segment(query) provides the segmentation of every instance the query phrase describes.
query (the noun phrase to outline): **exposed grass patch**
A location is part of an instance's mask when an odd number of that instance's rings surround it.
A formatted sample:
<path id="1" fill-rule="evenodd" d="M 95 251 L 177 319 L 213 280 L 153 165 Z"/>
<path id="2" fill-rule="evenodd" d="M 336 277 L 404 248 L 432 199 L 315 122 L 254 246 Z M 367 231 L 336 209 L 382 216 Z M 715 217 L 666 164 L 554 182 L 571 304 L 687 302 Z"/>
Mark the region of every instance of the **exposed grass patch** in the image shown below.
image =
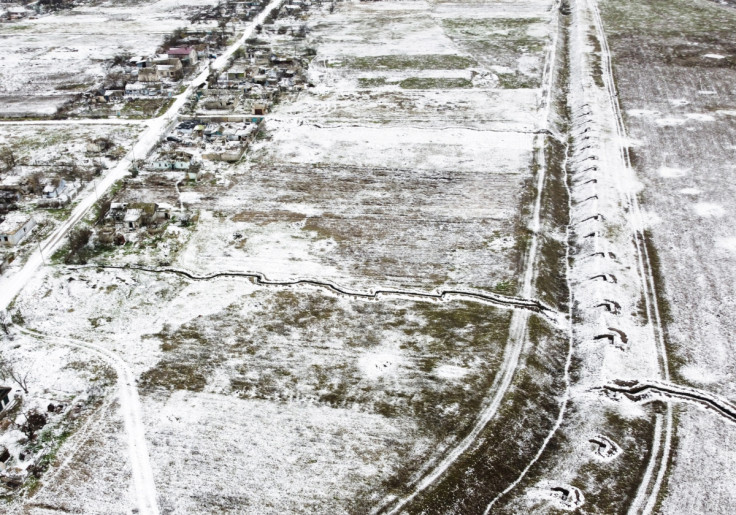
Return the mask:
<path id="1" fill-rule="evenodd" d="M 531 354 L 526 357 L 525 366 L 517 373 L 512 386 L 494 419 L 486 426 L 476 440 L 477 444 L 455 462 L 435 486 L 416 497 L 405 509 L 410 513 L 422 513 L 428 510 L 439 513 L 482 513 L 489 502 L 510 483 L 516 479 L 538 447 L 539 443 L 551 429 L 559 409 L 557 399 L 564 384 L 559 373 L 564 361 L 568 342 L 564 334 L 556 333 L 543 322 L 532 316 L 529 325 L 535 324 L 529 338 L 534 337 Z M 523 421 L 523 431 L 519 430 L 519 421 Z"/>
<path id="2" fill-rule="evenodd" d="M 525 56 L 542 56 L 546 40 L 533 34 L 530 29 L 546 22 L 540 18 L 521 18 L 517 19 L 503 18 L 480 19 L 446 19 L 441 22 L 445 32 L 452 40 L 461 45 L 470 53 L 484 63 L 517 69 L 521 58 Z"/>
<path id="3" fill-rule="evenodd" d="M 513 73 L 499 73 L 497 74 L 499 85 L 502 89 L 533 89 L 541 86 L 541 78 L 528 76 L 519 72 Z"/>
<path id="4" fill-rule="evenodd" d="M 568 308 L 569 294 L 566 277 L 566 250 L 567 246 L 566 237 L 566 228 L 569 222 L 568 194 L 565 182 L 565 147 L 557 141 L 547 138 L 545 148 L 545 158 L 547 170 L 545 177 L 545 182 L 541 195 L 541 211 L 540 215 L 544 223 L 544 233 L 539 235 L 539 253 L 537 266 L 538 270 L 536 282 L 536 287 L 540 300 L 563 311 Z"/>
<path id="5" fill-rule="evenodd" d="M 69 84 L 63 84 L 55 87 L 56 90 L 63 91 L 79 91 L 86 90 L 92 87 L 94 85 L 91 83 L 73 83 Z"/>
<path id="6" fill-rule="evenodd" d="M 292 211 L 284 210 L 255 211 L 251 210 L 244 210 L 232 216 L 231 220 L 235 222 L 247 222 L 254 223 L 258 225 L 267 225 L 271 223 L 285 222 L 289 223 L 300 222 L 307 218 L 304 214 Z"/>
<path id="7" fill-rule="evenodd" d="M 601 54 L 602 50 L 600 43 L 596 35 L 590 34 L 588 36 L 589 43 L 593 48 L 593 52 L 589 54 L 591 62 L 590 63 L 594 81 L 597 87 L 603 88 L 604 86 L 602 67 L 602 58 Z"/>
<path id="8" fill-rule="evenodd" d="M 372 88 L 381 87 L 387 85 L 387 79 L 384 77 L 362 77 L 358 79 L 358 86 L 361 88 Z"/>
<path id="9" fill-rule="evenodd" d="M 467 88 L 472 88 L 472 83 L 470 80 L 463 78 L 426 78 L 412 77 L 402 80 L 399 84 L 400 87 L 404 89 L 444 89 Z"/>
<path id="10" fill-rule="evenodd" d="M 347 58 L 342 65 L 345 67 L 361 70 L 375 70 L 379 69 L 402 70 L 407 69 L 430 70 L 445 70 L 464 69 L 477 66 L 477 61 L 469 57 L 457 55 L 430 54 L 426 55 L 393 55 L 358 57 Z"/>

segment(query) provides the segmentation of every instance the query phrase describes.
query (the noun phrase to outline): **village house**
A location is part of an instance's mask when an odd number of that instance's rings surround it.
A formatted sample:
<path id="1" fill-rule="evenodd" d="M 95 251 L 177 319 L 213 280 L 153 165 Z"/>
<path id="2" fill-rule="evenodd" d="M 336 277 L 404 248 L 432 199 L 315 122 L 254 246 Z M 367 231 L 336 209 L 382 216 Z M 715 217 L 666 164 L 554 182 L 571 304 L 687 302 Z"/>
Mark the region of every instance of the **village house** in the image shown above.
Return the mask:
<path id="1" fill-rule="evenodd" d="M 167 50 L 167 55 L 170 59 L 174 59 L 181 60 L 182 64 L 189 65 L 193 65 L 198 62 L 197 51 L 192 47 L 174 47 Z"/>
<path id="2" fill-rule="evenodd" d="M 140 209 L 127 209 L 124 216 L 123 223 L 126 229 L 132 231 L 140 228 L 141 222 L 143 215 L 143 211 Z"/>
<path id="3" fill-rule="evenodd" d="M 128 83 L 125 87 L 125 96 L 155 96 L 161 94 L 162 86 L 160 82 L 145 83 L 141 82 L 136 82 L 132 83 Z"/>
<path id="4" fill-rule="evenodd" d="M 215 96 L 205 97 L 203 104 L 204 109 L 209 110 L 217 110 L 228 109 L 235 105 L 236 101 L 235 97 L 230 94 L 218 94 Z"/>
<path id="5" fill-rule="evenodd" d="M 120 89 L 113 89 L 111 90 L 104 90 L 103 96 L 107 102 L 112 101 L 123 99 L 124 94 L 124 90 Z"/>
<path id="6" fill-rule="evenodd" d="M 11 212 L 6 217 L 4 221 L 0 225 L 0 243 L 9 246 L 14 246 L 18 244 L 28 235 L 35 225 L 35 221 L 32 217 L 26 214 L 17 212 Z"/>
<path id="7" fill-rule="evenodd" d="M 192 163 L 192 155 L 179 151 L 177 152 L 168 152 L 160 154 L 157 158 L 152 161 L 151 165 L 154 170 L 185 170 L 189 169 Z"/>
<path id="8" fill-rule="evenodd" d="M 111 140 L 106 138 L 95 138 L 94 140 L 87 142 L 86 147 L 86 151 L 92 153 L 97 153 L 105 151 L 112 147 L 113 145 Z"/>
<path id="9" fill-rule="evenodd" d="M 151 66 L 149 67 L 141 68 L 138 72 L 138 81 L 142 83 L 159 82 L 159 77 L 158 70 L 156 66 Z"/>
<path id="10" fill-rule="evenodd" d="M 20 195 L 24 194 L 29 192 L 29 187 L 28 180 L 24 176 L 20 175 L 9 175 L 2 178 L 0 182 L 0 190 L 18 193 Z"/>
<path id="11" fill-rule="evenodd" d="M 52 181 L 45 186 L 43 190 L 43 196 L 46 198 L 51 199 L 59 197 L 66 189 L 66 181 L 63 179 L 58 179 Z"/>
<path id="12" fill-rule="evenodd" d="M 268 111 L 267 104 L 258 102 L 253 104 L 252 109 L 252 114 L 257 116 L 261 116 L 266 115 Z"/>
<path id="13" fill-rule="evenodd" d="M 111 207 L 109 218 L 112 219 L 117 227 L 130 231 L 134 231 L 150 223 L 157 224 L 163 221 L 170 220 L 174 207 L 166 203 L 133 203 L 129 204 L 113 204 Z M 123 212 L 122 221 L 119 216 L 121 212 Z"/>

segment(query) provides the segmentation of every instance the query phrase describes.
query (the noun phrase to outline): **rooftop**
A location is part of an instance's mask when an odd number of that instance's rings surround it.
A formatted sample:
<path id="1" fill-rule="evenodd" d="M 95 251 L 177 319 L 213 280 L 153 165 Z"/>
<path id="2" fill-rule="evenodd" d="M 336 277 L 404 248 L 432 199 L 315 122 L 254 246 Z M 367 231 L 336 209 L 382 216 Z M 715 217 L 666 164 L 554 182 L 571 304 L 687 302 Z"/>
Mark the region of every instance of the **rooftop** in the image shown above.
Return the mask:
<path id="1" fill-rule="evenodd" d="M 7 215 L 5 219 L 0 225 L 0 234 L 14 234 L 21 228 L 30 220 L 31 220 L 31 216 L 24 213 L 16 212 L 12 212 Z"/>

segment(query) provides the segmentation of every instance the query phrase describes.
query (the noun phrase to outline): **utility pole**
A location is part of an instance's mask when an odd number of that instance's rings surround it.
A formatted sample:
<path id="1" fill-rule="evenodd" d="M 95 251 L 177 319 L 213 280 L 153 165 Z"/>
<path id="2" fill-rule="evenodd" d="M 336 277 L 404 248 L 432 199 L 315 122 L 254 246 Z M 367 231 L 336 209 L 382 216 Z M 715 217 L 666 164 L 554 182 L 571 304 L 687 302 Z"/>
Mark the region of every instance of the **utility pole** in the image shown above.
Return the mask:
<path id="1" fill-rule="evenodd" d="M 40 243 L 39 241 L 37 244 L 38 245 L 38 249 L 42 259 L 44 265 L 45 267 L 47 263 L 46 263 Z"/>

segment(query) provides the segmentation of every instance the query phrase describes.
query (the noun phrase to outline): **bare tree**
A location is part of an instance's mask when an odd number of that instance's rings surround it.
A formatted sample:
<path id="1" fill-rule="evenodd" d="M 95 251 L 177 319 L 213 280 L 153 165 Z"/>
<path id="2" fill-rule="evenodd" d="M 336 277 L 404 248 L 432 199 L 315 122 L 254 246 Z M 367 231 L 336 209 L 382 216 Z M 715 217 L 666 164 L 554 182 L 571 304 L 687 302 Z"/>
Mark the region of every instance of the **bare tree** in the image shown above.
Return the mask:
<path id="1" fill-rule="evenodd" d="M 7 374 L 13 382 L 17 384 L 21 388 L 25 394 L 29 394 L 28 387 L 28 380 L 30 373 L 30 369 L 24 373 L 17 370 L 14 366 L 10 365 L 6 370 Z"/>
<path id="2" fill-rule="evenodd" d="M 46 425 L 47 421 L 46 415 L 37 411 L 35 408 L 24 413 L 25 421 L 19 428 L 30 440 L 35 439 L 36 433 Z"/>
<path id="3" fill-rule="evenodd" d="M 16 157 L 12 147 L 8 146 L 0 147 L 0 162 L 2 162 L 3 167 L 3 171 L 7 171 L 12 169 L 16 164 Z"/>
<path id="4" fill-rule="evenodd" d="M 6 359 L 4 356 L 0 355 L 0 379 L 5 380 L 9 378 L 11 380 L 15 383 L 22 389 L 24 393 L 28 394 L 28 388 L 29 378 L 31 371 L 29 370 L 24 373 L 16 369 L 15 365 Z"/>
<path id="5" fill-rule="evenodd" d="M 11 319 L 7 311 L 3 310 L 0 313 L 0 328 L 6 336 L 10 336 L 10 331 Z"/>

